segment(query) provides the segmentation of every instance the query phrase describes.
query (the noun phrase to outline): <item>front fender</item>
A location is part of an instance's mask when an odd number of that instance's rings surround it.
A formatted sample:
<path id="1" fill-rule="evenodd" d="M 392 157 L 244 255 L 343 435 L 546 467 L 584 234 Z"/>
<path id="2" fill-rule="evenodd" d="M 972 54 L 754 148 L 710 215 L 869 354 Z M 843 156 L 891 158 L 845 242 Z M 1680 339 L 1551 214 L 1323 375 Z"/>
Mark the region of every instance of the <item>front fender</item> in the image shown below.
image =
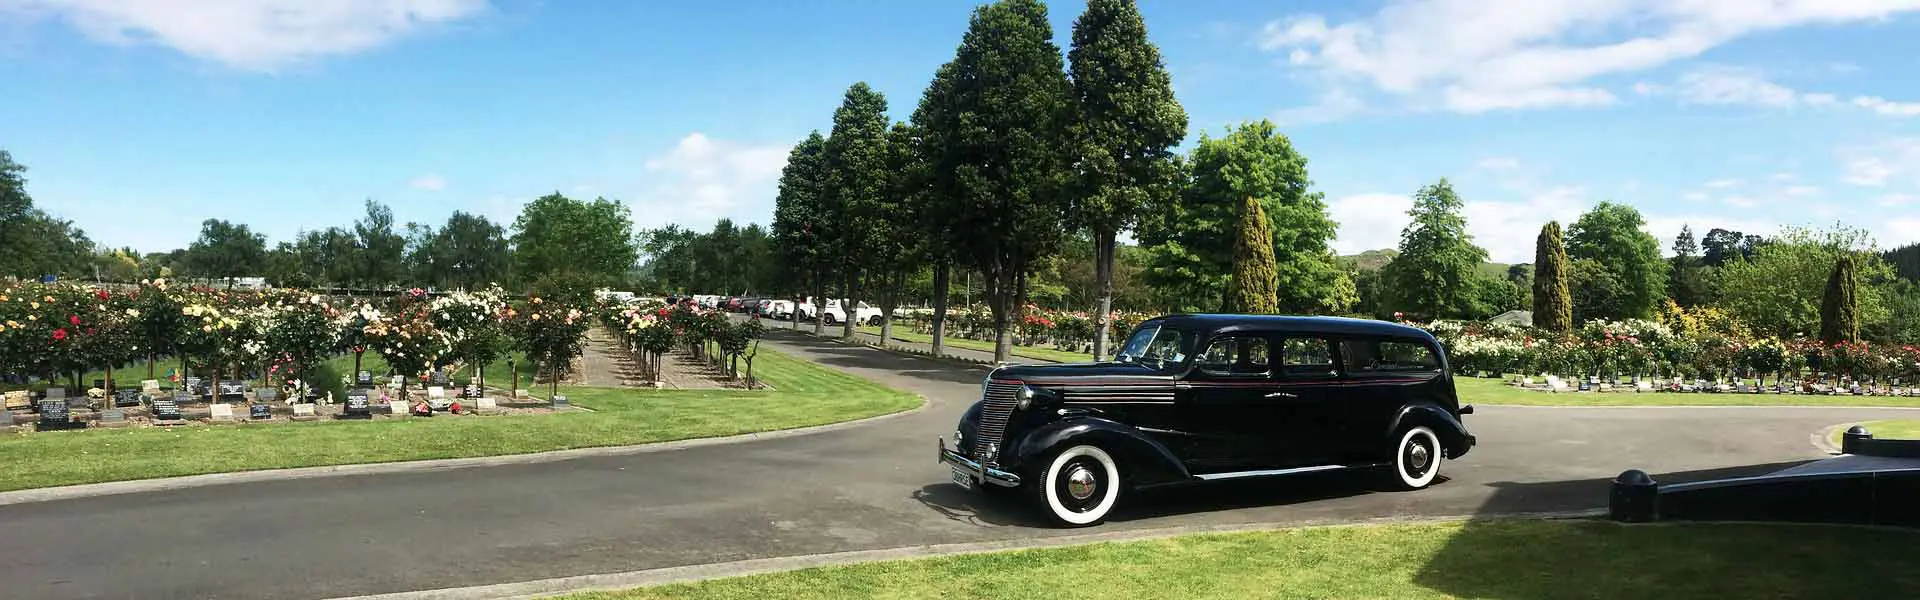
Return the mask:
<path id="1" fill-rule="evenodd" d="M 1094 444 L 1110 452 L 1121 462 L 1132 485 L 1148 485 L 1182 481 L 1192 478 L 1184 466 L 1166 447 L 1134 427 L 1107 419 L 1091 416 L 1071 416 L 1036 428 L 1023 436 L 1015 451 L 1020 465 L 1037 469 L 1045 467 L 1035 463 L 1048 452 L 1076 444 Z"/>
<path id="2" fill-rule="evenodd" d="M 1447 458 L 1452 459 L 1457 458 L 1468 452 L 1475 443 L 1475 439 L 1456 416 L 1436 405 L 1421 403 L 1408 405 L 1401 408 L 1383 434 L 1389 440 L 1405 428 L 1420 425 L 1425 425 L 1433 429 L 1445 448 Z"/>

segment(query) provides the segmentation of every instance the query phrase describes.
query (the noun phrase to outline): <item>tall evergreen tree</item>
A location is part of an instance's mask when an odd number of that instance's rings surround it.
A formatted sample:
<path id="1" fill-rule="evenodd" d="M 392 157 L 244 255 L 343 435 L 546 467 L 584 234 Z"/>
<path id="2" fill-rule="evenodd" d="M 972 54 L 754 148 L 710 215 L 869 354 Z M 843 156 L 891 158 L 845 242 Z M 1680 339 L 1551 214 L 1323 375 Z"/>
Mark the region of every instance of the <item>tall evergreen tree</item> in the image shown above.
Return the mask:
<path id="1" fill-rule="evenodd" d="M 1147 204 L 1171 197 L 1179 174 L 1173 148 L 1186 136 L 1187 116 L 1173 94 L 1170 78 L 1156 46 L 1149 41 L 1146 26 L 1134 0 L 1090 0 L 1085 12 L 1075 21 L 1069 54 L 1076 111 L 1073 129 L 1077 176 L 1072 196 L 1075 223 L 1093 233 L 1096 293 L 1094 355 L 1097 360 L 1107 353 L 1117 232 L 1135 226 Z"/>
<path id="2" fill-rule="evenodd" d="M 1650 318 L 1666 296 L 1669 266 L 1661 257 L 1658 240 L 1641 229 L 1646 224 L 1638 210 L 1628 205 L 1603 201 L 1578 219 L 1567 231 L 1567 255 L 1574 260 L 1592 260 L 1607 268 L 1622 287 L 1616 305 L 1602 309 L 1595 307 L 1578 307 L 1589 317 L 1612 319 L 1633 318 Z"/>
<path id="3" fill-rule="evenodd" d="M 868 258 L 876 248 L 876 230 L 886 226 L 879 212 L 892 180 L 886 169 L 888 120 L 886 116 L 887 104 L 884 96 L 863 82 L 857 82 L 847 89 L 840 107 L 835 111 L 832 130 L 825 144 L 825 161 L 828 184 L 824 191 L 824 214 L 828 216 L 827 239 L 841 279 L 840 296 L 845 317 L 842 338 L 851 339 L 855 336 L 855 309 L 860 298 L 859 283 Z"/>
<path id="4" fill-rule="evenodd" d="M 1569 262 L 1563 245 L 1561 227 L 1557 221 L 1551 221 L 1543 226 L 1537 240 L 1533 284 L 1533 324 L 1542 330 L 1563 335 L 1572 332 L 1572 305 L 1569 295 Z"/>
<path id="5" fill-rule="evenodd" d="M 1025 298 L 1026 276 L 1061 243 L 1065 206 L 1060 193 L 1067 166 L 1065 148 L 1070 88 L 1044 5 L 1037 0 L 1002 0 L 976 8 L 956 58 L 951 117 L 959 126 L 942 142 L 948 154 L 943 169 L 950 168 L 956 201 L 954 224 L 963 234 L 957 244 L 970 265 L 981 273 L 997 336 L 995 361 L 1006 361 L 1011 349 L 1009 330 Z"/>
<path id="6" fill-rule="evenodd" d="M 909 275 L 916 273 L 923 266 L 921 246 L 926 240 L 913 220 L 918 202 L 922 201 L 924 179 L 920 174 L 914 129 L 904 123 L 895 123 L 885 138 L 885 160 L 883 169 L 889 176 L 888 186 L 881 197 L 876 229 L 870 232 L 875 241 L 868 258 L 871 278 L 881 313 L 881 338 L 883 346 L 891 343 L 893 330 L 893 311 L 900 303 Z"/>
<path id="7" fill-rule="evenodd" d="M 1681 307 L 1690 307 L 1706 304 L 1708 300 L 1707 293 L 1706 269 L 1699 254 L 1700 249 L 1689 226 L 1684 225 L 1671 247 L 1675 255 L 1671 260 L 1671 275 L 1668 287 L 1669 296 Z"/>
<path id="8" fill-rule="evenodd" d="M 1383 275 L 1394 293 L 1394 303 L 1397 307 L 1434 319 L 1469 315 L 1473 310 L 1475 279 L 1479 265 L 1487 260 L 1487 252 L 1473 243 L 1462 214 L 1464 205 L 1445 178 L 1415 193 L 1409 214 L 1411 221 L 1402 232 L 1398 255 L 1384 269 Z"/>
<path id="9" fill-rule="evenodd" d="M 1860 305 L 1858 297 L 1858 286 L 1852 257 L 1843 255 L 1835 261 L 1835 265 L 1826 286 L 1821 312 L 1820 335 L 1823 342 L 1830 343 L 1857 341 L 1860 331 Z"/>
<path id="10" fill-rule="evenodd" d="M 1253 314 L 1273 314 L 1279 312 L 1275 261 L 1270 225 L 1259 200 L 1248 195 L 1243 202 L 1241 219 L 1234 238 L 1235 257 L 1232 281 L 1226 293 L 1225 311 Z"/>
<path id="11" fill-rule="evenodd" d="M 824 189 L 826 185 L 825 138 L 816 130 L 792 148 L 778 183 L 772 229 L 776 253 L 790 275 L 786 289 L 815 298 L 816 314 L 823 308 L 824 286 L 823 263 L 826 257 L 817 223 L 822 222 Z M 797 326 L 801 314 L 796 305 L 792 315 Z M 823 324 L 816 322 L 815 335 L 822 333 Z"/>
<path id="12" fill-rule="evenodd" d="M 902 173 L 913 207 L 913 216 L 920 225 L 922 259 L 932 265 L 931 290 L 931 351 L 936 356 L 943 355 L 953 267 L 958 259 L 955 220 L 957 207 L 955 168 L 958 155 L 947 141 L 956 139 L 959 123 L 955 120 L 953 107 L 957 74 L 955 64 L 950 61 L 938 68 L 911 117 L 912 145 L 911 168 Z"/>

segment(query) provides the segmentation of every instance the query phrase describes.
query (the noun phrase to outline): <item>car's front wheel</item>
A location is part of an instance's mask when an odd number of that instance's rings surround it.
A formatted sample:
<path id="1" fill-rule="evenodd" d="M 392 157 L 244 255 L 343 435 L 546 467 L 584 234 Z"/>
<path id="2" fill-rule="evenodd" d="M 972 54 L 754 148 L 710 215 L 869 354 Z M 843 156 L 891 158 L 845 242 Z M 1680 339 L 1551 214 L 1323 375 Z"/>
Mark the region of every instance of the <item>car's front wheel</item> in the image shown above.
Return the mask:
<path id="1" fill-rule="evenodd" d="M 1426 426 L 1417 426 L 1402 431 L 1395 446 L 1391 467 L 1393 471 L 1392 481 L 1397 488 L 1405 490 L 1421 489 L 1431 484 L 1437 477 L 1444 458 L 1444 450 L 1437 436 L 1432 429 Z"/>
<path id="2" fill-rule="evenodd" d="M 1040 509 L 1056 524 L 1069 527 L 1083 527 L 1098 524 L 1107 518 L 1118 501 L 1123 485 L 1119 466 L 1112 456 L 1100 447 L 1091 445 L 1075 445 L 1053 454 L 1043 462 L 1044 468 L 1034 490 Z"/>

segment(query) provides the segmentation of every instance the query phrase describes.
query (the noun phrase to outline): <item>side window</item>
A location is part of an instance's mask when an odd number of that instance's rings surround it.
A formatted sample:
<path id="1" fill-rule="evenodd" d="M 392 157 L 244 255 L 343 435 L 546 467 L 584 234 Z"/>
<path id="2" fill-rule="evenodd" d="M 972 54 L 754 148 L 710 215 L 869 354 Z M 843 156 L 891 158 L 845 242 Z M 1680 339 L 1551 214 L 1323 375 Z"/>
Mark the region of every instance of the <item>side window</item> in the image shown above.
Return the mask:
<path id="1" fill-rule="evenodd" d="M 1216 375 L 1262 376 L 1271 373 L 1270 349 L 1268 340 L 1264 337 L 1244 336 L 1229 336 L 1215 339 L 1196 360 L 1196 366 L 1205 373 Z"/>
<path id="2" fill-rule="evenodd" d="M 1427 344 L 1410 341 L 1378 340 L 1347 340 L 1342 343 L 1346 367 L 1349 373 L 1380 373 L 1437 372 L 1440 368 L 1438 359 Z"/>
<path id="3" fill-rule="evenodd" d="M 1289 337 L 1282 340 L 1282 367 L 1287 377 L 1298 378 L 1331 377 L 1336 375 L 1331 346 L 1327 339 L 1315 337 Z"/>

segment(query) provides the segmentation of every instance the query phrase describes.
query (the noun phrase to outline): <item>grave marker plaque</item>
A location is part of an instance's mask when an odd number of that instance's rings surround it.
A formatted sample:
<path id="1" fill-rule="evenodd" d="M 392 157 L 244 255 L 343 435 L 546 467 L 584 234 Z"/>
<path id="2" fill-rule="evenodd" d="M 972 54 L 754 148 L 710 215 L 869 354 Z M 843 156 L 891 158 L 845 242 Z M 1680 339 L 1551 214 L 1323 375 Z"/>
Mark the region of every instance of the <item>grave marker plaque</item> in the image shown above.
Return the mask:
<path id="1" fill-rule="evenodd" d="M 187 377 L 184 381 L 184 388 L 190 395 L 204 395 L 203 390 L 203 380 L 198 377 Z"/>
<path id="2" fill-rule="evenodd" d="M 462 398 L 479 398 L 484 396 L 484 393 L 480 386 L 476 383 L 470 383 L 462 389 Z"/>
<path id="3" fill-rule="evenodd" d="M 374 386 L 374 378 L 371 372 L 366 370 L 360 370 L 356 376 L 355 383 L 357 387 L 369 388 Z"/>
<path id="4" fill-rule="evenodd" d="M 164 397 L 155 397 L 150 406 L 152 418 L 155 422 L 177 422 L 183 420 L 180 403 L 189 399 L 185 394 L 178 394 L 172 398 Z"/>
<path id="5" fill-rule="evenodd" d="M 63 429 L 71 426 L 69 407 L 63 398 L 50 398 L 40 401 L 39 427 L 49 429 Z"/>
<path id="6" fill-rule="evenodd" d="M 94 379 L 93 382 L 93 388 L 105 390 L 109 389 L 109 382 L 104 379 Z"/>
<path id="7" fill-rule="evenodd" d="M 447 374 L 439 370 L 434 370 L 429 377 L 429 385 L 445 388 L 451 386 L 451 381 Z"/>
<path id="8" fill-rule="evenodd" d="M 217 421 L 234 421 L 235 415 L 232 404 L 217 403 L 210 406 L 210 419 Z"/>
<path id="9" fill-rule="evenodd" d="M 270 387 L 268 388 L 262 388 L 256 391 L 256 399 L 260 402 L 270 402 L 278 400 L 278 389 Z"/>
<path id="10" fill-rule="evenodd" d="M 312 420 L 317 418 L 315 405 L 303 403 L 293 405 L 293 418 L 296 420 Z"/>
<path id="11" fill-rule="evenodd" d="M 133 407 L 140 406 L 142 403 L 139 390 L 127 389 L 118 389 L 114 391 L 112 406 L 116 408 Z"/>
<path id="12" fill-rule="evenodd" d="M 244 396 L 246 389 L 246 385 L 245 381 L 228 380 L 217 382 L 217 387 L 219 394 L 222 398 L 240 396 Z"/>
<path id="13" fill-rule="evenodd" d="M 482 411 L 492 411 L 498 408 L 496 400 L 494 398 L 482 396 L 476 400 L 475 410 Z"/>
<path id="14" fill-rule="evenodd" d="M 125 411 L 115 408 L 111 408 L 101 412 L 99 419 L 102 424 L 118 424 L 126 422 Z"/>
<path id="15" fill-rule="evenodd" d="M 51 400 L 56 399 L 66 399 L 66 393 L 64 387 L 50 387 L 46 390 L 45 399 Z"/>
<path id="16" fill-rule="evenodd" d="M 343 418 L 370 418 L 372 414 L 369 398 L 369 390 L 363 389 L 355 389 L 347 393 L 345 406 L 342 414 Z"/>
<path id="17" fill-rule="evenodd" d="M 403 400 L 390 400 L 388 403 L 390 414 L 395 415 L 405 415 L 409 413 L 408 404 Z"/>
<path id="18" fill-rule="evenodd" d="M 15 423 L 15 419 L 13 414 L 10 410 L 0 409 L 0 428 L 12 427 Z"/>
<path id="19" fill-rule="evenodd" d="M 568 398 L 564 395 L 554 395 L 551 399 L 552 406 L 557 409 L 568 407 L 570 404 Z"/>
<path id="20" fill-rule="evenodd" d="M 268 404 L 256 403 L 249 406 L 249 418 L 255 420 L 266 420 L 272 418 L 271 408 Z"/>

